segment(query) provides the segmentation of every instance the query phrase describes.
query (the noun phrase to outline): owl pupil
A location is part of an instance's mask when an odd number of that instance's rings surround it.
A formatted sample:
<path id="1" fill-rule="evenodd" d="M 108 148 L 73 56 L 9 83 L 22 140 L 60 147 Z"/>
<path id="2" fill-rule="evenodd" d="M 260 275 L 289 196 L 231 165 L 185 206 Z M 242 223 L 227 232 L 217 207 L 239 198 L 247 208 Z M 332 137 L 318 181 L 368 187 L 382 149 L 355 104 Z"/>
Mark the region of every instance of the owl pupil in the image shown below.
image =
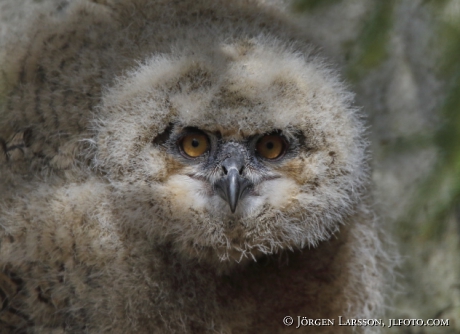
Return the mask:
<path id="1" fill-rule="evenodd" d="M 191 145 L 196 148 L 197 147 L 199 146 L 199 141 L 197 139 L 193 139 Z"/>
<path id="2" fill-rule="evenodd" d="M 266 148 L 270 150 L 274 148 L 274 144 L 272 142 L 268 142 L 266 145 Z"/>

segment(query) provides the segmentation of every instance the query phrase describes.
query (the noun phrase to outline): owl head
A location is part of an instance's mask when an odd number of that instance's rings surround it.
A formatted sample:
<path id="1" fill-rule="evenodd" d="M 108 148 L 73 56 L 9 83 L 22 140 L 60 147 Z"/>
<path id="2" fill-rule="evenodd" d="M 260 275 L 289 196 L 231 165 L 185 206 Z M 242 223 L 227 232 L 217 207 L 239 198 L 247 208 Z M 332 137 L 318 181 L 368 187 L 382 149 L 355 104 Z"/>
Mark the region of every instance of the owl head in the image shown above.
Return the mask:
<path id="1" fill-rule="evenodd" d="M 225 263 L 236 263 L 283 251 L 315 246 L 332 235 L 354 210 L 361 198 L 367 177 L 366 148 L 362 137 L 363 125 L 352 103 L 353 98 L 338 78 L 319 58 L 297 51 L 295 45 L 287 45 L 263 35 L 244 39 L 192 42 L 175 45 L 172 52 L 152 56 L 122 78 L 104 93 L 95 125 L 96 149 L 94 164 L 105 176 L 112 189 L 114 207 L 123 228 L 142 233 L 153 243 L 167 243 L 181 256 Z"/>

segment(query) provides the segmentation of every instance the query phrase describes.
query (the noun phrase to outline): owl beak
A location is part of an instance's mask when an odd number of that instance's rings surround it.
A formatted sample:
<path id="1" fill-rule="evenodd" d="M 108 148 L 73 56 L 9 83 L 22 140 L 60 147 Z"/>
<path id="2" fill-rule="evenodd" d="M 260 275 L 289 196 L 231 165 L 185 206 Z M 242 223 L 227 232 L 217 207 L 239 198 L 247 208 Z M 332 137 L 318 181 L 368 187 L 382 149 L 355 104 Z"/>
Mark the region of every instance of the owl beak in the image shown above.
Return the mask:
<path id="1" fill-rule="evenodd" d="M 240 172 L 242 169 L 236 161 L 232 159 L 228 159 L 222 166 L 225 174 L 221 179 L 216 182 L 215 186 L 217 191 L 221 198 L 225 200 L 229 205 L 232 213 L 236 212 L 237 205 L 239 200 L 244 196 L 250 185 L 250 181 L 243 177 L 242 177 Z"/>

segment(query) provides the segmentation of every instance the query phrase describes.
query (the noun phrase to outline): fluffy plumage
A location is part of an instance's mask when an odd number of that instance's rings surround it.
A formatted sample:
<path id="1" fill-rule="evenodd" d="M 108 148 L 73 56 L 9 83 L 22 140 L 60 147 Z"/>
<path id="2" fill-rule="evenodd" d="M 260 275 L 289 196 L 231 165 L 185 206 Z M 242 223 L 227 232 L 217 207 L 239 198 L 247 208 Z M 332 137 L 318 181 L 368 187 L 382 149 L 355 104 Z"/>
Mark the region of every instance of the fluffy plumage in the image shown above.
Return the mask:
<path id="1" fill-rule="evenodd" d="M 363 137 L 363 125 L 353 104 L 353 96 L 310 47 L 306 38 L 276 9 L 257 1 L 170 1 L 124 0 L 89 1 L 77 0 L 46 13 L 27 29 L 27 38 L 21 43 L 5 43 L 1 63 L 2 75 L 0 121 L 0 253 L 0 296 L 4 302 L 0 314 L 0 327 L 3 331 L 64 332 L 208 333 L 349 332 L 351 327 L 285 327 L 281 320 L 287 315 L 314 318 L 363 318 L 379 316 L 383 303 L 382 250 L 372 213 L 368 208 L 366 141 Z M 227 143 L 249 143 L 251 138 L 278 131 L 290 142 L 290 150 L 281 161 L 266 161 L 253 157 L 241 175 L 252 182 L 251 194 L 241 198 L 234 213 L 212 185 L 223 173 L 217 162 L 213 165 L 204 158 L 191 163 L 177 154 L 175 137 L 190 126 L 216 136 L 215 147 Z M 263 179 L 261 171 L 274 177 Z M 361 330 L 371 332 L 378 329 L 369 327 Z"/>

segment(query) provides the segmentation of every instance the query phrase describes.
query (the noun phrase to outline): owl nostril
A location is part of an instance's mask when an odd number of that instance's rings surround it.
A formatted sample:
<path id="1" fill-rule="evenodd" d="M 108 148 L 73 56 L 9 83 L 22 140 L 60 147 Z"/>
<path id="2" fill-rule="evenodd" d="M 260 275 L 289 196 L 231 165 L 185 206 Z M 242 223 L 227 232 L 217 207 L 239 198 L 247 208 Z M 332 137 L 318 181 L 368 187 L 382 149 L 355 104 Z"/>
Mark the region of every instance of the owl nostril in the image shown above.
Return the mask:
<path id="1" fill-rule="evenodd" d="M 232 170 L 233 169 L 237 171 L 238 173 L 238 175 L 242 175 L 243 172 L 245 168 L 245 165 L 242 163 L 237 163 L 239 162 L 232 159 L 228 160 L 227 160 L 221 165 L 224 175 L 228 175 L 231 169 Z"/>
<path id="2" fill-rule="evenodd" d="M 224 175 L 229 175 L 230 172 L 231 174 L 231 170 L 234 169 L 234 173 L 238 173 L 238 175 L 242 175 L 245 167 L 245 162 L 243 157 L 239 155 L 234 155 L 225 159 L 221 164 Z"/>
<path id="3" fill-rule="evenodd" d="M 245 167 L 244 166 L 240 166 L 242 167 L 238 170 L 239 175 L 242 175 L 243 172 Z M 222 166 L 223 171 L 225 175 L 228 175 L 228 169 L 224 166 Z"/>

